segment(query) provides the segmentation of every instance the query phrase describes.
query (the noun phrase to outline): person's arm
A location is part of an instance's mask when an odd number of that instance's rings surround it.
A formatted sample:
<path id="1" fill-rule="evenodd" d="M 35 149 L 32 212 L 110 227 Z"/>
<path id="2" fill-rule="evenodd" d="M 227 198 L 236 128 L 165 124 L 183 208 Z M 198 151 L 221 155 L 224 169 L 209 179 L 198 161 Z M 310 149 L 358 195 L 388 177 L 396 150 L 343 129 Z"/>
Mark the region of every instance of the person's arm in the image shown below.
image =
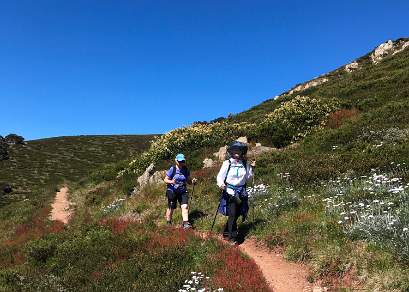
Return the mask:
<path id="1" fill-rule="evenodd" d="M 196 184 L 197 180 L 196 178 L 192 178 L 190 175 L 190 172 L 188 172 L 188 176 L 187 181 L 188 184 Z"/>
<path id="2" fill-rule="evenodd" d="M 175 180 L 174 180 L 167 176 L 165 176 L 164 181 L 165 183 L 170 184 L 175 184 Z"/>
<path id="3" fill-rule="evenodd" d="M 254 170 L 256 161 L 252 161 L 251 163 L 247 163 L 247 164 L 246 181 L 250 180 L 254 175 Z"/>
<path id="4" fill-rule="evenodd" d="M 170 177 L 173 171 L 173 167 L 171 167 L 166 173 L 166 175 L 164 179 L 164 182 L 167 184 L 175 184 L 175 180 L 174 179 Z"/>
<path id="5" fill-rule="evenodd" d="M 225 184 L 224 180 L 225 180 L 228 167 L 229 162 L 228 161 L 224 161 L 219 172 L 217 176 L 217 184 L 221 189 L 225 189 Z"/>

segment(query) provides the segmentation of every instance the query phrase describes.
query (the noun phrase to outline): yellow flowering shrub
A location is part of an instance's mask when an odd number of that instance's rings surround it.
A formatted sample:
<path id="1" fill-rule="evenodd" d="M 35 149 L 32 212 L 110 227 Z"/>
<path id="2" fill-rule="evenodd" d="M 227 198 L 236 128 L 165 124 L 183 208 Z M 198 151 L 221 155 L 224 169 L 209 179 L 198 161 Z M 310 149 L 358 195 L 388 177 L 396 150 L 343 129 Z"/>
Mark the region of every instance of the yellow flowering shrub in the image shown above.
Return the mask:
<path id="1" fill-rule="evenodd" d="M 275 146 L 283 146 L 287 145 L 292 141 L 305 137 L 313 128 L 322 125 L 329 113 L 337 109 L 339 104 L 334 100 L 325 101 L 305 96 L 298 96 L 284 103 L 277 109 L 270 113 L 265 115 L 261 123 L 256 124 L 250 123 L 232 123 L 227 121 L 223 121 L 207 124 L 199 123 L 186 127 L 175 129 L 155 139 L 148 150 L 131 162 L 126 170 L 122 171 L 119 176 L 126 172 L 141 173 L 151 163 L 170 158 L 179 152 L 195 150 L 207 146 L 219 146 L 227 143 L 240 136 L 247 136 L 257 138 L 268 138 Z"/>
<path id="2" fill-rule="evenodd" d="M 269 139 L 271 143 L 279 147 L 287 145 L 294 141 L 300 140 L 310 133 L 312 129 L 324 125 L 329 114 L 339 108 L 339 102 L 335 99 L 325 100 L 299 95 L 289 101 L 285 102 L 278 108 L 272 112 L 267 114 L 265 118 L 258 127 L 257 136 Z"/>

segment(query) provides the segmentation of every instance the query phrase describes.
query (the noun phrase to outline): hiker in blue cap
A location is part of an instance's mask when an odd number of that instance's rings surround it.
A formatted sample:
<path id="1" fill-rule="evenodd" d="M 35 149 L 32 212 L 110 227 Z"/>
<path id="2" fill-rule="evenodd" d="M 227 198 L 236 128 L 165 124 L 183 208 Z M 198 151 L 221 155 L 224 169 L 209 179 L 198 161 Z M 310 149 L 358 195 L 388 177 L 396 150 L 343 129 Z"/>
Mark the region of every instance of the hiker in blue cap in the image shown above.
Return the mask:
<path id="1" fill-rule="evenodd" d="M 172 224 L 172 218 L 173 212 L 177 206 L 178 201 L 181 207 L 183 221 L 182 224 L 182 228 L 187 229 L 192 227 L 189 221 L 188 216 L 188 200 L 189 200 L 187 187 L 187 183 L 191 184 L 195 184 L 197 180 L 195 178 L 191 179 L 190 177 L 190 173 L 186 165 L 185 155 L 180 153 L 176 155 L 175 161 L 175 165 L 170 167 L 166 174 L 164 181 L 167 185 L 166 195 L 168 199 L 168 207 L 166 212 L 166 216 L 167 224 Z"/>

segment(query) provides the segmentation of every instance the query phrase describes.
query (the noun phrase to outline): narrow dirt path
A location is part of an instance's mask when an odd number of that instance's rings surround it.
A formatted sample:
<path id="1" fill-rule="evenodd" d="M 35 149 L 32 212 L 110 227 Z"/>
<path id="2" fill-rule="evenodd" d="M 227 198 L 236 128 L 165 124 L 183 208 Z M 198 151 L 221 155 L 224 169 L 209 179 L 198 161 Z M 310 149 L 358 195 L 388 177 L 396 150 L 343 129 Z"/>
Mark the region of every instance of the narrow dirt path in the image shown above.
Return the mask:
<path id="1" fill-rule="evenodd" d="M 308 271 L 307 267 L 304 264 L 289 262 L 284 259 L 281 253 L 277 253 L 271 250 L 253 238 L 247 238 L 244 242 L 237 246 L 240 250 L 254 260 L 259 267 L 271 289 L 275 292 L 323 292 L 328 290 L 317 285 L 312 284 L 307 281 Z M 217 235 L 213 233 L 195 231 L 195 233 L 203 239 L 207 239 L 210 237 L 216 238 L 221 241 L 226 242 L 221 235 Z"/>
<path id="2" fill-rule="evenodd" d="M 69 221 L 71 214 L 70 206 L 68 198 L 68 187 L 64 185 L 56 194 L 55 199 L 52 205 L 51 204 L 52 210 L 50 215 L 50 219 L 54 221 L 57 220 L 62 222 L 66 225 Z"/>
<path id="3" fill-rule="evenodd" d="M 268 283 L 274 292 L 295 292 L 302 291 L 306 292 L 313 291 L 322 291 L 321 287 L 315 287 L 307 281 L 308 271 L 304 265 L 286 261 L 280 253 L 275 253 L 259 243 L 254 239 L 249 238 L 245 240 L 239 247 L 242 251 L 254 260 L 261 270 Z"/>

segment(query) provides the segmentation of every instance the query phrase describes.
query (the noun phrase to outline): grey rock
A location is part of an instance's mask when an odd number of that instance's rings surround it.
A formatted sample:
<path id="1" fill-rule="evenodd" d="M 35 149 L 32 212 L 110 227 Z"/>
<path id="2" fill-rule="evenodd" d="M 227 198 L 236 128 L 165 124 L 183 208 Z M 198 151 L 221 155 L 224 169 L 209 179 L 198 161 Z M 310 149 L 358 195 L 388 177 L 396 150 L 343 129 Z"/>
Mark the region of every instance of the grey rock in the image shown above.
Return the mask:
<path id="1" fill-rule="evenodd" d="M 227 146 L 222 146 L 224 147 L 220 147 L 218 152 L 214 153 L 213 155 L 220 161 L 225 160 L 226 155 L 227 151 Z"/>
<path id="2" fill-rule="evenodd" d="M 162 170 L 163 171 L 158 171 L 154 172 L 152 176 L 149 179 L 149 184 L 152 185 L 163 185 L 166 183 L 162 180 L 164 179 L 166 175 L 166 171 Z"/>
<path id="3" fill-rule="evenodd" d="M 209 168 L 213 167 L 215 163 L 214 162 L 211 158 L 205 158 L 203 161 L 203 168 Z"/>
<path id="4" fill-rule="evenodd" d="M 355 61 L 351 63 L 346 65 L 344 68 L 346 72 L 350 73 L 359 69 L 359 65 L 358 62 Z"/>
<path id="5" fill-rule="evenodd" d="M 247 144 L 248 142 L 248 141 L 247 137 L 238 137 L 240 138 L 236 139 L 236 141 Z"/>
<path id="6" fill-rule="evenodd" d="M 255 147 L 251 147 L 248 152 L 247 155 L 248 158 L 250 159 L 254 159 L 260 155 L 264 153 L 270 152 L 273 151 L 277 151 L 277 149 L 275 148 L 264 146 L 263 146 L 259 143 L 257 143 Z"/>
<path id="7" fill-rule="evenodd" d="M 140 187 L 142 188 L 148 184 L 149 182 L 149 178 L 153 175 L 155 167 L 154 163 L 151 163 L 147 168 L 143 174 L 139 177 L 138 177 L 137 181 Z"/>
<path id="8" fill-rule="evenodd" d="M 298 92 L 303 91 L 312 87 L 315 87 L 320 85 L 324 83 L 329 81 L 329 79 L 325 77 L 320 77 L 299 85 L 298 85 L 289 91 L 289 94 L 292 94 Z"/>

